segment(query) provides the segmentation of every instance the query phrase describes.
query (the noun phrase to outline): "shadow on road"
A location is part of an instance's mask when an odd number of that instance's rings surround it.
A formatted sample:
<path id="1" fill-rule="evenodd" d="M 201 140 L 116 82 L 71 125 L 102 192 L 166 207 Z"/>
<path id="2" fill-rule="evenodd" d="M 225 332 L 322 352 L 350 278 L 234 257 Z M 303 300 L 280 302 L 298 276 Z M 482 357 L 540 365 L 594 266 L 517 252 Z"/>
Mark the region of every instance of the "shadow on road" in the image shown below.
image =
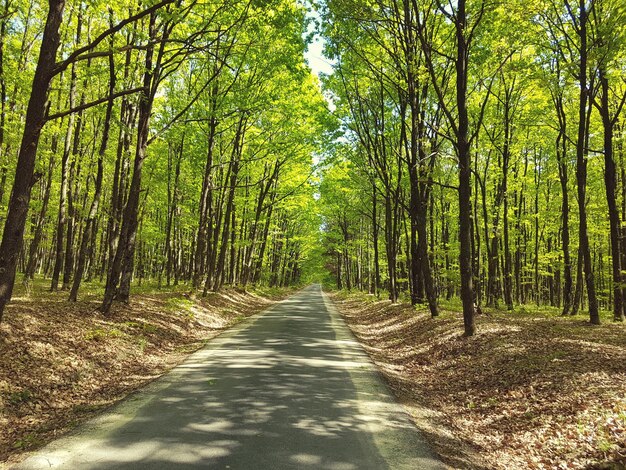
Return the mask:
<path id="1" fill-rule="evenodd" d="M 354 383 L 371 380 L 372 370 L 359 346 L 348 336 L 339 338 L 318 287 L 310 287 L 272 309 L 247 328 L 217 340 L 211 347 L 195 355 L 166 378 L 166 383 L 154 396 L 131 399 L 105 419 L 106 423 L 80 433 L 51 450 L 45 449 L 18 468 L 49 468 L 49 465 L 75 469 L 149 469 L 168 468 L 295 469 L 318 468 L 342 470 L 400 468 L 389 464 L 386 454 L 406 451 L 394 432 L 417 434 L 408 420 L 396 410 L 385 389 L 378 386 L 357 387 Z M 428 449 L 411 449 L 417 461 L 431 462 L 432 455 Z M 376 439 L 378 433 L 385 434 L 384 438 Z"/>

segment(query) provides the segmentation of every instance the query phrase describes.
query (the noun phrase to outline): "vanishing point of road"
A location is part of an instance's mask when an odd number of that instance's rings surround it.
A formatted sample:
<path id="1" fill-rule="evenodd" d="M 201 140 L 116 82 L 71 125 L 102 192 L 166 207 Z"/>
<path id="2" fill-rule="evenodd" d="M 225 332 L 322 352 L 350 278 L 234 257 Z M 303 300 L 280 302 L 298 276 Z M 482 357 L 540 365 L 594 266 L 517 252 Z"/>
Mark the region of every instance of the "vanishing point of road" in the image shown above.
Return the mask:
<path id="1" fill-rule="evenodd" d="M 181 365 L 99 417 L 87 423 L 76 432 L 43 448 L 15 468 L 22 469 L 40 469 L 59 468 L 75 470 L 107 469 L 191 469 L 208 468 L 242 470 L 283 469 L 333 469 L 337 470 L 384 469 L 428 470 L 445 468 L 430 449 L 400 406 L 394 400 L 371 363 L 318 285 L 311 286 L 269 309 L 264 313 L 212 340 L 207 347 L 192 355 Z"/>

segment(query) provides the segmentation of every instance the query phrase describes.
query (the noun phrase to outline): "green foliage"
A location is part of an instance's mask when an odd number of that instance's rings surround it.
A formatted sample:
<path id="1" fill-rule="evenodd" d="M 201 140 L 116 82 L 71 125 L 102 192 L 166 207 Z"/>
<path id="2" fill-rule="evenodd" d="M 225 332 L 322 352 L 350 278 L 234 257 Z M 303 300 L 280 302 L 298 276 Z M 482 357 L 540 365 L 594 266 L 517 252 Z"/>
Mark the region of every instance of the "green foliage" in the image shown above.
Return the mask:
<path id="1" fill-rule="evenodd" d="M 365 289 L 373 284 L 374 233 L 377 229 L 381 287 L 389 288 L 389 262 L 397 266 L 396 280 L 406 293 L 410 281 L 411 192 L 410 175 L 412 146 L 424 146 L 420 183 L 428 185 L 428 251 L 439 300 L 459 294 L 458 169 L 455 139 L 456 43 L 452 12 L 459 4 L 392 2 L 388 4 L 359 0 L 347 2 L 330 0 L 321 7 L 327 54 L 335 60 L 335 73 L 324 80 L 325 91 L 332 96 L 345 135 L 330 148 L 321 177 L 320 190 L 325 264 L 335 279 L 342 276 Z M 472 162 L 472 248 L 474 279 L 478 304 L 491 303 L 490 278 L 496 278 L 496 297 L 502 297 L 504 276 L 512 276 L 514 304 L 531 303 L 561 305 L 565 250 L 571 253 L 574 284 L 584 282 L 575 272 L 579 240 L 576 201 L 576 155 L 574 147 L 578 116 L 576 75 L 580 55 L 576 29 L 563 2 L 556 0 L 549 2 L 499 2 L 488 4 L 466 1 L 469 40 L 467 92 Z M 603 130 L 599 115 L 590 105 L 587 166 L 587 211 L 597 289 L 602 309 L 609 310 L 613 299 L 607 206 L 604 184 Z M 610 106 L 616 113 L 626 90 L 621 80 L 625 47 L 626 16 L 621 2 L 610 0 L 594 3 L 590 18 L 589 73 L 597 78 L 598 68 L 606 67 L 611 85 Z M 620 166 L 618 204 L 623 206 L 624 129 L 623 116 L 617 117 L 613 144 L 620 148 L 616 163 Z M 559 119 L 554 100 L 560 94 L 564 104 L 565 140 L 564 173 L 557 160 Z M 568 191 L 570 246 L 562 247 L 562 188 L 565 177 Z M 415 121 L 424 125 L 425 131 L 412 142 L 412 105 L 421 110 Z M 408 102 L 411 86 L 421 91 L 418 104 Z M 492 247 L 497 246 L 495 270 L 489 271 Z M 385 214 L 385 203 L 390 199 L 395 206 L 390 217 Z"/>

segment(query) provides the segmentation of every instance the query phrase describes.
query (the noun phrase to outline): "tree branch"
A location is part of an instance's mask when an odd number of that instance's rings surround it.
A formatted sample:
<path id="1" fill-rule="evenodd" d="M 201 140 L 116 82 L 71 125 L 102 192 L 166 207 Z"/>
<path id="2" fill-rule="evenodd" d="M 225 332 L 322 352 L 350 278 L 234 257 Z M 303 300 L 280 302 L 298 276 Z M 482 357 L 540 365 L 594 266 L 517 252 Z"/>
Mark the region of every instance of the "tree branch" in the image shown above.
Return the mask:
<path id="1" fill-rule="evenodd" d="M 163 0 L 158 3 L 144 10 L 121 21 L 114 26 L 110 27 L 88 44 L 73 51 L 65 60 L 58 62 L 52 70 L 51 75 L 55 76 L 61 73 L 70 65 L 76 61 L 79 60 L 81 55 L 95 48 L 105 39 L 109 36 L 119 31 L 125 26 L 138 20 L 178 0 Z"/>
<path id="2" fill-rule="evenodd" d="M 110 100 L 115 99 L 119 97 L 137 93 L 143 90 L 143 87 L 138 87 L 129 89 L 117 92 L 89 103 L 86 103 L 64 111 L 49 115 L 45 117 L 46 122 L 49 121 L 67 116 L 76 112 L 82 111 L 106 102 Z"/>

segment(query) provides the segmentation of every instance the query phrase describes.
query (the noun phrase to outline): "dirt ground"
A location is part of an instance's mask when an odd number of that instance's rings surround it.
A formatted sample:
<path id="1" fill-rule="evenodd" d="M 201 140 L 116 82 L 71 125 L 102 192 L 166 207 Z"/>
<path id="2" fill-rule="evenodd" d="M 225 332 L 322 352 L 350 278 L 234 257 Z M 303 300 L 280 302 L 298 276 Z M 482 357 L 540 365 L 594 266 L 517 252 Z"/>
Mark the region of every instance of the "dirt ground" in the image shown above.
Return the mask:
<path id="1" fill-rule="evenodd" d="M 445 308 L 439 318 L 431 319 L 425 310 L 416 309 L 407 304 L 392 304 L 367 295 L 338 293 L 332 296 L 344 318 L 379 368 L 399 399 L 410 411 L 416 423 L 450 467 L 473 469 L 554 469 L 587 468 L 626 469 L 626 325 L 606 321 L 600 326 L 591 326 L 583 316 L 562 318 L 555 312 L 518 311 L 511 313 L 491 311 L 477 319 L 478 334 L 470 339 L 462 336 L 462 315 Z"/>
<path id="2" fill-rule="evenodd" d="M 198 298 L 185 291 L 151 292 L 147 289 L 132 297 L 129 305 L 115 304 L 111 316 L 105 317 L 96 311 L 99 296 L 93 293 L 76 303 L 66 302 L 67 292 L 49 293 L 40 288 L 35 295 L 25 291 L 18 294 L 7 308 L 0 329 L 0 462 L 16 462 L 24 452 L 38 447 L 66 432 L 87 418 L 118 401 L 168 370 L 222 331 L 269 306 L 287 295 L 288 291 L 266 290 L 247 292 L 232 289 Z"/>

